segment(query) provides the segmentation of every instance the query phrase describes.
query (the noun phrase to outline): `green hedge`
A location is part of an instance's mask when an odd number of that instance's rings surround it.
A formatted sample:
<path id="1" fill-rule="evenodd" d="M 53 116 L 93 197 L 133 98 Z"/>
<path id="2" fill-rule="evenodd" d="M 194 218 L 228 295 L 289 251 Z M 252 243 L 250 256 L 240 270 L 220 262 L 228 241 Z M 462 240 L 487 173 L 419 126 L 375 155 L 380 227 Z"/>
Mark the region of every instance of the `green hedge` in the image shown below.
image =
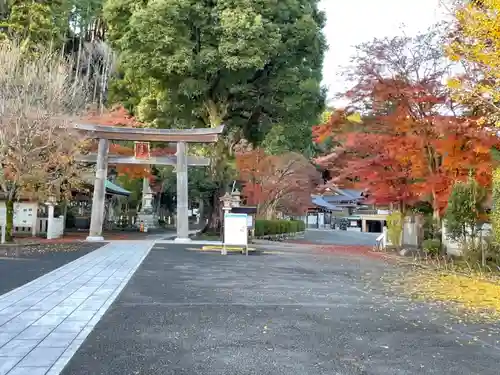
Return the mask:
<path id="1" fill-rule="evenodd" d="M 303 221 L 295 220 L 255 220 L 255 236 L 258 237 L 262 236 L 271 235 L 291 233 L 301 232 L 305 230 L 305 224 Z"/>

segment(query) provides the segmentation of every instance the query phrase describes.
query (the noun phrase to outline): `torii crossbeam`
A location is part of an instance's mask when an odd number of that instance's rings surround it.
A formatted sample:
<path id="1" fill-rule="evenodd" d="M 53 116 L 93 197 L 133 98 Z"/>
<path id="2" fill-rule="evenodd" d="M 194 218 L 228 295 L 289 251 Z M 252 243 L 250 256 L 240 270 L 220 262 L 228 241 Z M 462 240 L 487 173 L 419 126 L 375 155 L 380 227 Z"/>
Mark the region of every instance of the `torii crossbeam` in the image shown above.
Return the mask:
<path id="1" fill-rule="evenodd" d="M 74 128 L 91 138 L 99 139 L 98 152 L 92 155 L 82 155 L 80 161 L 85 162 L 96 163 L 96 173 L 92 206 L 91 220 L 88 241 L 103 241 L 102 230 L 104 220 L 105 192 L 105 186 L 108 164 L 159 164 L 176 166 L 177 188 L 177 236 L 176 241 L 183 242 L 189 241 L 188 213 L 188 165 L 199 166 L 209 165 L 209 161 L 204 158 L 192 157 L 187 155 L 187 143 L 215 143 L 224 129 L 224 126 L 208 129 L 165 129 L 143 128 L 131 128 L 115 126 L 107 126 L 88 124 L 76 124 Z M 148 142 L 177 142 L 177 151 L 175 156 L 161 157 L 150 157 L 143 159 L 113 155 L 109 155 L 109 140 L 122 140 Z"/>
<path id="2" fill-rule="evenodd" d="M 108 165 L 126 164 L 137 165 L 162 165 L 177 166 L 177 156 L 153 156 L 147 159 L 138 158 L 130 156 L 112 155 L 108 155 Z M 210 166 L 210 159 L 202 157 L 192 156 L 187 156 L 187 162 L 188 166 Z M 85 163 L 96 163 L 98 158 L 97 153 L 93 153 L 86 155 L 82 155 L 77 158 L 77 161 Z"/>

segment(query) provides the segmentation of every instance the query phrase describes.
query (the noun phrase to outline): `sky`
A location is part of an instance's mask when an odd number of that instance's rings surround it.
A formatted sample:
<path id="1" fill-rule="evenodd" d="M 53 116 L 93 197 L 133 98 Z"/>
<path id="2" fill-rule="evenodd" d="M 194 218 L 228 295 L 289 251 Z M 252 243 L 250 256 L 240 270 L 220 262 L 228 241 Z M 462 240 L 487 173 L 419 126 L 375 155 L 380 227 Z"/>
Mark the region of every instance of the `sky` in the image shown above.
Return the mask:
<path id="1" fill-rule="evenodd" d="M 326 36 L 329 48 L 324 61 L 324 85 L 328 88 L 330 97 L 347 89 L 346 84 L 339 75 L 342 67 L 348 65 L 350 58 L 355 52 L 353 46 L 377 37 L 404 35 L 410 36 L 425 31 L 433 24 L 445 18 L 448 13 L 441 5 L 441 0 L 322 0 L 320 6 L 326 12 L 327 22 L 324 32 Z"/>

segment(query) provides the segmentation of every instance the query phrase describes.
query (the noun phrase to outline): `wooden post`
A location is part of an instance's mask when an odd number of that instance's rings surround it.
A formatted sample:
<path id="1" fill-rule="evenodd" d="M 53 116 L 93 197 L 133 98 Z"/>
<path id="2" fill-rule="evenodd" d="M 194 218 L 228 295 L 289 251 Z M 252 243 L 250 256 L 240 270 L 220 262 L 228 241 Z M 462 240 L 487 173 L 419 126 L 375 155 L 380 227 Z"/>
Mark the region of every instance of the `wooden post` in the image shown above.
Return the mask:
<path id="1" fill-rule="evenodd" d="M 91 220 L 89 234 L 86 240 L 89 241 L 103 241 L 102 230 L 104 220 L 105 208 L 105 186 L 107 175 L 107 164 L 109 145 L 109 140 L 102 138 L 99 141 L 97 159 L 93 198 L 92 205 Z"/>
<path id="2" fill-rule="evenodd" d="M 367 232 L 367 221 L 366 219 L 362 219 L 362 226 L 361 231 L 363 232 Z"/>
<path id="3" fill-rule="evenodd" d="M 175 241 L 182 242 L 190 242 L 189 233 L 188 206 L 188 176 L 187 153 L 187 146 L 185 142 L 177 142 L 177 154 L 176 152 L 177 159 L 176 171 L 177 187 L 177 196 L 176 200 L 177 206 L 177 218 L 176 222 L 177 236 Z"/>

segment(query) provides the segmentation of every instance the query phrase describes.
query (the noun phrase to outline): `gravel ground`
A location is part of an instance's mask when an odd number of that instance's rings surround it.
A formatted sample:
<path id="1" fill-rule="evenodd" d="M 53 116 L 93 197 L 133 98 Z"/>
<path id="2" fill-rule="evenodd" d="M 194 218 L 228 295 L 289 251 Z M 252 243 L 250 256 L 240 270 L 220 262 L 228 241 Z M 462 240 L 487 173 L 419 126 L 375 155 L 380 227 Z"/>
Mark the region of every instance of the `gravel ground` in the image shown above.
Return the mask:
<path id="1" fill-rule="evenodd" d="M 75 243 L 40 244 L 24 245 L 0 245 L 0 295 L 6 293 L 31 281 L 103 246 L 105 243 L 96 243 L 79 242 Z"/>
<path id="2" fill-rule="evenodd" d="M 153 249 L 126 287 L 63 371 L 63 375 L 121 375 L 125 374 L 156 375 L 307 375 L 363 375 L 466 374 L 497 375 L 500 361 L 500 334 L 490 325 L 476 326 L 458 325 L 438 306 L 413 302 L 387 292 L 379 278 L 392 266 L 378 260 L 339 254 L 321 254 L 305 248 L 281 255 L 245 256 L 224 256 L 188 251 L 181 245 L 163 245 Z"/>

